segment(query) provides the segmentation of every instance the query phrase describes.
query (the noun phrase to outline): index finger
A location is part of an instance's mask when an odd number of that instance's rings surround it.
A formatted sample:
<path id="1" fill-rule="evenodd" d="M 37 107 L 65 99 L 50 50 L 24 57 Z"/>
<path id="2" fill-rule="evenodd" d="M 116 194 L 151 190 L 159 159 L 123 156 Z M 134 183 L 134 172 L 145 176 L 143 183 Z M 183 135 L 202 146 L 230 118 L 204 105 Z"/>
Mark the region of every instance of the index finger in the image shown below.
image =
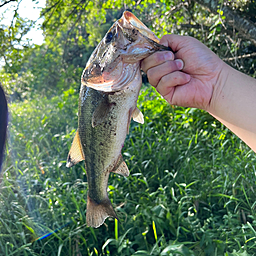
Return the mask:
<path id="1" fill-rule="evenodd" d="M 158 51 L 143 60 L 141 64 L 141 68 L 146 74 L 148 70 L 149 69 L 153 67 L 157 66 L 165 62 L 170 60 L 174 60 L 174 54 L 170 51 Z"/>

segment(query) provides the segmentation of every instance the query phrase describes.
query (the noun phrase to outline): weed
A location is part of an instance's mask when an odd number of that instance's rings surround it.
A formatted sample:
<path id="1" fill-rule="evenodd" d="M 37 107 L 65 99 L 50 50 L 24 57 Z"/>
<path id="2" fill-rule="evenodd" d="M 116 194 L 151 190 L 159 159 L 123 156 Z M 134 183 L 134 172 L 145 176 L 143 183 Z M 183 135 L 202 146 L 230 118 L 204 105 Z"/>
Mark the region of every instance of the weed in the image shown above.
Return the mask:
<path id="1" fill-rule="evenodd" d="M 144 87 L 139 98 L 139 107 L 144 114 L 146 124 L 142 125 L 132 122 L 123 150 L 123 155 L 131 174 L 127 179 L 114 174 L 110 175 L 108 193 L 121 221 L 106 220 L 104 225 L 97 229 L 87 228 L 85 219 L 86 209 L 87 180 L 83 162 L 68 170 L 64 165 L 77 125 L 77 106 L 78 92 L 71 90 L 64 92 L 62 96 L 49 99 L 45 98 L 17 103 L 10 106 L 12 116 L 9 131 L 8 153 L 2 177 L 0 200 L 0 254 L 8 256 L 13 255 L 124 255 L 243 255 L 253 255 L 256 248 L 255 179 L 255 154 L 239 139 L 211 116 L 200 110 L 169 106 L 153 89 Z"/>

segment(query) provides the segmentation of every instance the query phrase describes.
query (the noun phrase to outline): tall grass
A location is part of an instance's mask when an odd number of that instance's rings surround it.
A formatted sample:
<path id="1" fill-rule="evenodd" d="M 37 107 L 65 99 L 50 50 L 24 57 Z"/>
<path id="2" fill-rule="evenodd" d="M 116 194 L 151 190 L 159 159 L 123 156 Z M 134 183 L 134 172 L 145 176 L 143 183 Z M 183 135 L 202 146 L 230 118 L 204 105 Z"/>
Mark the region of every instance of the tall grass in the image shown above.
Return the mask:
<path id="1" fill-rule="evenodd" d="M 109 218 L 98 230 L 87 227 L 85 222 L 87 185 L 86 175 L 83 162 L 68 170 L 64 165 L 77 125 L 77 109 L 78 93 L 73 90 L 66 91 L 62 96 L 50 99 L 42 98 L 10 105 L 12 115 L 9 136 L 7 158 L 2 176 L 0 199 L 0 255 L 68 255 L 72 256 L 87 255 L 254 255 L 256 247 L 255 182 L 255 154 L 233 134 L 208 114 L 200 110 L 169 106 L 153 89 L 145 87 L 139 97 L 139 107 L 144 114 L 146 124 L 142 125 L 132 122 L 123 150 L 123 155 L 130 170 L 130 175 L 127 179 L 114 174 L 110 175 L 108 193 L 120 219 L 120 223 Z M 43 236 L 48 233 L 53 233 L 48 236 Z"/>

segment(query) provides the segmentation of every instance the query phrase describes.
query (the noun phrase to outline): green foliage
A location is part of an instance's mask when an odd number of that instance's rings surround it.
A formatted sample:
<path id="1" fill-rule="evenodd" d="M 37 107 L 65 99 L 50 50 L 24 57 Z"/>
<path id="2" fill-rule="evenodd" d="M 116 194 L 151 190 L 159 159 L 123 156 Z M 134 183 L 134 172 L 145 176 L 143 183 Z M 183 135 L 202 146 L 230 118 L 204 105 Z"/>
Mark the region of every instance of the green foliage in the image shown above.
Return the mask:
<path id="1" fill-rule="evenodd" d="M 153 89 L 145 87 L 139 98 L 139 106 L 145 117 L 145 125 L 139 125 L 133 122 L 123 150 L 123 155 L 131 173 L 127 179 L 112 173 L 109 180 L 108 193 L 120 219 L 120 223 L 108 218 L 104 225 L 97 229 L 88 228 L 85 223 L 87 183 L 83 162 L 70 169 L 65 167 L 65 162 L 77 125 L 77 105 L 78 93 L 71 89 L 51 99 L 43 98 L 17 103 L 11 105 L 12 118 L 10 130 L 10 141 L 8 145 L 8 156 L 3 177 L 0 196 L 0 250 L 7 255 L 74 255 L 111 255 L 253 255 L 255 249 L 256 225 L 255 206 L 255 154 L 234 135 L 205 112 L 195 109 L 171 108 Z M 60 230 L 42 240 L 35 240 L 39 237 L 60 228 Z"/>
<path id="2" fill-rule="evenodd" d="M 43 27 L 45 38 L 43 45 L 35 46 L 23 39 L 33 22 L 21 19 L 16 9 L 11 27 L 0 26 L 0 53 L 5 63 L 0 72 L 1 81 L 12 101 L 10 105 L 11 115 L 6 163 L 1 179 L 0 204 L 0 255 L 135 255 L 224 255 L 233 256 L 254 255 L 256 247 L 255 184 L 255 154 L 232 133 L 209 115 L 200 110 L 169 106 L 153 89 L 144 88 L 139 98 L 139 107 L 146 117 L 144 126 L 133 122 L 123 150 L 123 155 L 131 173 L 128 179 L 112 174 L 109 181 L 108 193 L 121 221 L 117 222 L 109 219 L 98 229 L 87 228 L 85 220 L 86 208 L 87 182 L 83 163 L 68 170 L 65 166 L 65 162 L 77 125 L 78 94 L 81 73 L 92 51 L 115 20 L 119 18 L 125 9 L 129 9 L 160 37 L 168 33 L 194 36 L 203 42 L 232 66 L 255 77 L 255 57 L 243 57 L 255 52 L 255 45 L 240 35 L 226 20 L 221 8 L 223 3 L 230 6 L 249 20 L 255 21 L 255 1 L 221 1 L 217 14 L 211 13 L 195 1 L 162 0 L 124 1 L 61 1 L 49 0 L 41 14 L 44 20 Z M 41 240 L 37 238 L 50 232 L 54 233 Z"/>
<path id="3" fill-rule="evenodd" d="M 138 17 L 160 37 L 168 33 L 173 33 L 192 36 L 200 40 L 231 65 L 245 73 L 255 77 L 255 58 L 249 56 L 255 52 L 255 45 L 246 38 L 242 38 L 226 20 L 222 10 L 223 2 L 222 0 L 215 14 L 211 13 L 195 1 L 162 0 L 122 1 L 105 0 L 101 1 L 87 1 L 71 0 L 63 1 L 49 0 L 40 15 L 44 20 L 42 27 L 45 37 L 45 42 L 40 46 L 34 46 L 23 39 L 33 24 L 32 21 L 21 19 L 16 9 L 12 25 L 8 28 L 4 26 L 0 30 L 0 38 L 1 48 L 0 53 L 4 58 L 5 64 L 0 74 L 3 83 L 12 99 L 28 99 L 39 93 L 49 97 L 57 95 L 70 88 L 78 89 L 80 81 L 80 75 L 92 51 L 115 20 L 119 18 L 125 9 L 131 10 Z M 255 18 L 252 11 L 256 8 L 255 1 L 223 1 L 253 22 Z"/>

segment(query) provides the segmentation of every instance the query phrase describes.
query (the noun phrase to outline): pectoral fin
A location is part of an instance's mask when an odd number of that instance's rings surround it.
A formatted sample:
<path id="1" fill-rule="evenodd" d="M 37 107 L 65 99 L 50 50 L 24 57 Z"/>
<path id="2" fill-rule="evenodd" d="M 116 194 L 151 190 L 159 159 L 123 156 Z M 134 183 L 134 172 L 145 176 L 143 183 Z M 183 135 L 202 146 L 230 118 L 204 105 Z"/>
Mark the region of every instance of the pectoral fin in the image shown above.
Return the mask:
<path id="1" fill-rule="evenodd" d="M 141 111 L 137 108 L 137 107 L 133 110 L 132 115 L 133 120 L 139 123 L 144 124 L 144 117 Z"/>
<path id="2" fill-rule="evenodd" d="M 75 135 L 74 140 L 73 140 L 71 148 L 69 152 L 67 160 L 66 167 L 71 167 L 79 162 L 83 160 L 85 160 L 79 135 L 78 130 L 77 131 Z"/>
<path id="3" fill-rule="evenodd" d="M 107 99 L 103 99 L 96 108 L 93 114 L 92 119 L 92 127 L 96 127 L 96 126 L 101 124 L 106 118 L 112 106 L 113 105 L 109 103 Z"/>
<path id="4" fill-rule="evenodd" d="M 139 123 L 144 124 L 144 117 L 141 111 L 136 107 L 135 109 L 131 108 L 130 107 L 129 113 L 127 125 L 127 134 L 129 134 L 129 129 L 131 118 L 133 118 L 133 120 Z"/>

